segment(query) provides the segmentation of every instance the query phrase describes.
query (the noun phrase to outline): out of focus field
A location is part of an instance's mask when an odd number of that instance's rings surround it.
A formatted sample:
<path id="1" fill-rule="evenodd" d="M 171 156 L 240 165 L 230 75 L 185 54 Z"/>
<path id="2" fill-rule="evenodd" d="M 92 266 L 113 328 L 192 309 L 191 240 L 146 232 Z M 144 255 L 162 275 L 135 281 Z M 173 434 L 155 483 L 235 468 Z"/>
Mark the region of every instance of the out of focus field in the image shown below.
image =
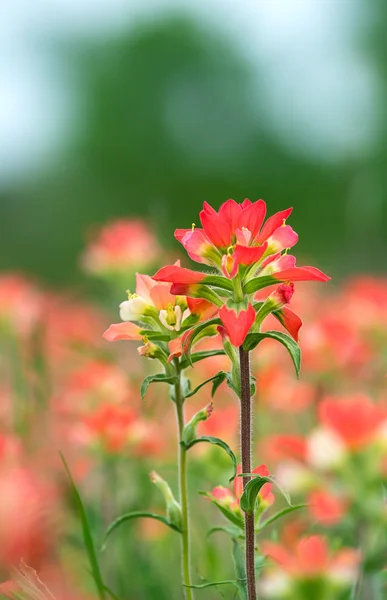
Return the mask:
<path id="1" fill-rule="evenodd" d="M 147 475 L 155 469 L 176 489 L 175 434 L 172 405 L 165 390 L 151 386 L 143 403 L 138 390 L 142 379 L 152 371 L 152 362 L 138 358 L 135 343 L 107 344 L 101 335 L 110 323 L 118 321 L 118 305 L 135 286 L 135 271 L 151 274 L 164 263 L 184 257 L 172 234 L 175 227 L 190 227 L 205 199 L 216 207 L 226 199 L 265 198 L 270 212 L 293 205 L 292 227 L 300 234 L 300 264 L 316 264 L 334 278 L 323 290 L 298 283 L 293 302 L 305 321 L 299 337 L 304 359 L 300 381 L 295 380 L 286 352 L 267 341 L 253 353 L 253 372 L 257 378 L 254 463 L 266 463 L 295 502 L 309 506 L 286 517 L 257 536 L 261 549 L 278 543 L 282 567 L 272 560 L 262 569 L 258 587 L 261 599 L 382 600 L 387 596 L 386 486 L 387 482 L 387 234 L 387 87 L 385 35 L 387 8 L 382 1 L 348 0 L 295 0 L 253 1 L 173 4 L 99 1 L 78 6 L 75 1 L 33 6 L 25 0 L 0 7 L 0 407 L 0 582 L 24 577 L 38 587 L 44 584 L 58 600 L 95 599 L 74 502 L 58 452 L 62 450 L 83 496 L 97 547 L 108 524 L 120 513 L 135 510 L 163 511 L 162 501 Z M 178 535 L 158 523 L 140 519 L 115 532 L 101 556 L 104 575 L 121 600 L 180 600 Z M 191 511 L 195 523 L 193 536 L 195 583 L 234 578 L 230 541 L 222 531 L 207 537 L 210 527 L 227 525 L 214 505 L 197 492 L 228 485 L 232 465 L 218 448 L 195 448 L 189 456 Z M 220 386 L 211 418 L 200 426 L 202 434 L 220 437 L 238 451 L 238 406 L 228 387 Z M 214 357 L 195 367 L 190 376 L 196 385 L 228 366 L 225 357 Z M 197 590 L 197 599 L 234 598 L 235 589 L 224 587 Z M 191 415 L 211 399 L 206 386 L 186 408 Z M 305 553 L 300 540 L 315 534 L 314 546 Z M 271 512 L 285 505 L 278 492 Z"/>

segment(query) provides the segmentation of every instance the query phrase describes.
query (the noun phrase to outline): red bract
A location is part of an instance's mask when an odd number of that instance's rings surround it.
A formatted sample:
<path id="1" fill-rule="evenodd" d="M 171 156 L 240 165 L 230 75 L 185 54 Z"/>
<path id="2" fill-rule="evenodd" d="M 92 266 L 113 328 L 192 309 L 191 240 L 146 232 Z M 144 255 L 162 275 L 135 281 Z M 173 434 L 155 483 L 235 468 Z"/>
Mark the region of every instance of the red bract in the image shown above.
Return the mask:
<path id="1" fill-rule="evenodd" d="M 232 309 L 228 309 L 226 305 L 223 305 L 219 312 L 219 315 L 232 344 L 236 346 L 241 346 L 246 337 L 246 336 L 255 320 L 255 310 L 250 302 L 246 310 L 240 310 L 239 313 Z"/>

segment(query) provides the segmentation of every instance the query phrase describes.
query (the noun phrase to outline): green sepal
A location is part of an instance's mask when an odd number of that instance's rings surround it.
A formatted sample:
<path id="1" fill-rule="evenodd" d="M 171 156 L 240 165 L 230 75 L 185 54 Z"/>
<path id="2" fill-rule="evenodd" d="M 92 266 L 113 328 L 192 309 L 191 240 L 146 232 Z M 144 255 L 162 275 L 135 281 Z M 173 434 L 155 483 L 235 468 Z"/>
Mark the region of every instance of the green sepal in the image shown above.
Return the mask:
<path id="1" fill-rule="evenodd" d="M 228 520 L 238 527 L 244 532 L 244 520 L 242 516 L 239 516 L 232 511 L 223 506 L 219 503 L 212 497 L 210 493 L 206 492 L 199 492 L 199 494 L 211 500 Z"/>
<path id="2" fill-rule="evenodd" d="M 105 533 L 103 539 L 101 550 L 102 551 L 105 549 L 107 540 L 110 535 L 121 525 L 127 521 L 138 518 L 149 518 L 157 520 L 163 523 L 170 528 L 175 531 L 181 533 L 181 529 L 175 525 L 168 521 L 166 517 L 154 513 L 143 511 L 133 511 L 133 512 L 124 514 L 120 516 L 111 523 Z"/>
<path id="3" fill-rule="evenodd" d="M 259 277 L 249 280 L 243 287 L 243 292 L 247 295 L 254 293 L 259 290 L 276 283 L 280 284 L 280 281 L 274 277 L 270 276 L 263 276 Z"/>
<path id="4" fill-rule="evenodd" d="M 206 442 L 218 446 L 223 449 L 230 458 L 233 464 L 234 468 L 234 472 L 233 476 L 228 480 L 231 482 L 235 479 L 237 472 L 237 461 L 236 457 L 234 453 L 231 449 L 226 442 L 218 438 L 210 436 L 203 436 L 194 439 L 188 443 L 181 442 L 181 443 L 187 451 L 193 446 L 202 442 Z"/>
<path id="5" fill-rule="evenodd" d="M 165 334 L 161 332 L 155 331 L 153 330 L 143 329 L 138 333 L 142 336 L 146 336 L 149 340 L 154 341 L 165 342 L 169 342 L 171 338 L 170 334 Z"/>
<path id="6" fill-rule="evenodd" d="M 159 374 L 154 374 L 147 377 L 142 381 L 140 391 L 141 397 L 143 401 L 148 388 L 151 383 L 161 382 L 166 383 L 170 385 L 174 385 L 178 383 L 179 380 L 177 376 L 173 375 L 169 375 L 164 373 L 157 373 Z"/>
<path id="7" fill-rule="evenodd" d="M 79 514 L 82 527 L 83 538 L 89 561 L 91 570 L 91 574 L 94 580 L 98 592 L 99 600 L 106 600 L 106 590 L 99 565 L 95 548 L 87 515 L 82 499 L 75 483 L 63 454 L 59 452 L 62 461 L 70 482 L 71 487 Z"/>
<path id="8" fill-rule="evenodd" d="M 253 350 L 263 339 L 273 339 L 281 343 L 288 351 L 295 367 L 297 378 L 299 377 L 301 362 L 301 351 L 299 346 L 295 340 L 286 334 L 278 331 L 265 331 L 267 332 L 253 333 L 248 334 L 243 345 L 244 350 L 248 351 Z"/>

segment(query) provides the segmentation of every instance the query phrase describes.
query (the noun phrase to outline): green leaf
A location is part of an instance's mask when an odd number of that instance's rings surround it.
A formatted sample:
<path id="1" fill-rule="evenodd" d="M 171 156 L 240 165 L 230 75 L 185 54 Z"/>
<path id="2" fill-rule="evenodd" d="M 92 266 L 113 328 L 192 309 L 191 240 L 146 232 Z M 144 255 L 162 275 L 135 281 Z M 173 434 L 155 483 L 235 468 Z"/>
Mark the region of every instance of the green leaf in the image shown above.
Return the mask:
<path id="1" fill-rule="evenodd" d="M 231 477 L 229 481 L 233 481 L 236 476 L 237 470 L 237 460 L 235 455 L 227 443 L 220 439 L 215 437 L 209 436 L 203 436 L 193 440 L 187 444 L 184 444 L 186 450 L 190 449 L 193 446 L 197 444 L 202 442 L 206 442 L 220 447 L 225 451 L 230 458 L 233 464 L 234 468 L 234 473 L 232 477 Z"/>
<path id="2" fill-rule="evenodd" d="M 144 400 L 145 395 L 148 388 L 151 383 L 161 382 L 171 385 L 178 383 L 178 377 L 174 375 L 169 375 L 162 373 L 157 373 L 159 374 L 154 374 L 147 377 L 142 381 L 140 391 L 142 400 Z"/>
<path id="3" fill-rule="evenodd" d="M 150 512 L 138 511 L 133 511 L 133 512 L 124 514 L 119 517 L 112 522 L 109 526 L 104 535 L 102 544 L 101 551 L 105 549 L 107 538 L 121 525 L 127 521 L 132 520 L 138 518 L 149 518 L 157 520 L 163 523 L 175 531 L 181 533 L 181 530 L 171 523 L 169 522 L 167 518 L 161 515 L 155 514 Z"/>
<path id="4" fill-rule="evenodd" d="M 249 514 L 253 514 L 255 509 L 256 501 L 258 494 L 265 483 L 273 483 L 281 493 L 289 506 L 292 506 L 290 496 L 280 485 L 274 476 L 262 476 L 255 473 L 243 473 L 238 475 L 242 477 L 248 476 L 253 477 L 246 485 L 240 500 L 240 506 L 243 511 Z"/>
<path id="5" fill-rule="evenodd" d="M 257 533 L 261 532 L 262 530 L 287 514 L 291 513 L 296 510 L 307 507 L 309 505 L 304 503 L 302 504 L 292 505 L 287 507 L 271 516 L 261 523 L 258 526 L 256 530 Z"/>
<path id="6" fill-rule="evenodd" d="M 106 591 L 110 596 L 113 600 L 120 600 L 118 596 L 108 587 L 106 585 L 104 586 Z"/>
<path id="7" fill-rule="evenodd" d="M 273 339 L 281 343 L 288 351 L 291 357 L 296 370 L 297 377 L 299 377 L 301 362 L 301 351 L 299 345 L 289 336 L 281 332 L 273 331 L 269 331 L 265 332 L 248 334 L 242 347 L 247 351 L 254 349 L 263 339 Z"/>
<path id="8" fill-rule="evenodd" d="M 243 494 L 240 499 L 240 506 L 243 511 L 248 514 L 253 514 L 255 509 L 257 497 L 259 493 L 263 486 L 267 483 L 271 483 L 270 477 L 257 475 L 246 484 Z"/>
<path id="9" fill-rule="evenodd" d="M 201 589 L 218 586 L 219 585 L 224 585 L 229 584 L 233 585 L 238 588 L 238 582 L 234 580 L 222 580 L 224 581 L 214 582 L 210 582 L 202 584 L 192 585 L 184 585 L 183 583 L 183 587 L 197 589 Z"/>
<path id="10" fill-rule="evenodd" d="M 224 277 L 215 275 L 207 275 L 202 281 L 201 283 L 204 284 L 212 286 L 217 287 L 224 290 L 233 291 L 233 286 L 232 281 Z"/>
<path id="11" fill-rule="evenodd" d="M 92 575 L 95 582 L 100 600 L 106 600 L 105 587 L 99 566 L 88 519 L 84 505 L 78 490 L 72 477 L 70 470 L 62 453 L 60 452 L 60 456 L 69 479 L 81 521 L 83 537 L 84 542 L 88 556 Z"/>
<path id="12" fill-rule="evenodd" d="M 238 541 L 234 539 L 233 542 L 233 557 L 236 575 L 237 576 L 238 584 L 239 595 L 242 600 L 248 600 L 247 580 L 246 575 L 245 563 L 243 555 Z"/>
<path id="13" fill-rule="evenodd" d="M 210 357 L 222 355 L 226 355 L 225 354 L 224 350 L 220 349 L 215 350 L 205 351 L 198 352 L 191 354 L 191 359 L 190 363 L 187 359 L 183 359 L 180 364 L 181 368 L 185 369 L 189 366 L 197 362 Z"/>
<path id="14" fill-rule="evenodd" d="M 211 394 L 213 398 L 213 396 L 216 390 L 219 386 L 225 379 L 226 377 L 226 373 L 222 371 L 220 371 L 215 375 L 206 380 L 200 384 L 186 395 L 185 398 L 188 398 L 196 394 L 203 386 L 212 381 L 215 383 L 213 383 L 212 394 Z"/>
<path id="15" fill-rule="evenodd" d="M 226 518 L 236 526 L 244 531 L 244 519 L 240 516 L 227 508 L 223 506 L 219 503 L 212 497 L 210 493 L 206 492 L 199 492 L 199 494 L 211 500 L 217 507 Z"/>
<path id="16" fill-rule="evenodd" d="M 232 537 L 233 538 L 244 539 L 244 536 L 239 529 L 228 527 L 217 526 L 212 528 L 207 532 L 206 536 L 207 538 L 214 534 L 215 533 L 222 532 L 226 533 Z"/>

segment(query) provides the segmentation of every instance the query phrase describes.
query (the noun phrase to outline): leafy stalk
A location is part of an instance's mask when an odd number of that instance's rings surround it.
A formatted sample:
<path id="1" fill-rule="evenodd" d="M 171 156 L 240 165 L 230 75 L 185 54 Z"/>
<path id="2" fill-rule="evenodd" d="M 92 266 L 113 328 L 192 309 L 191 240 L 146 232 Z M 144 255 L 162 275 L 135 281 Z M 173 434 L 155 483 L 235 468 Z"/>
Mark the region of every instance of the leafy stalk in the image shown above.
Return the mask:
<path id="1" fill-rule="evenodd" d="M 177 359 L 175 363 L 177 378 L 174 388 L 174 394 L 178 432 L 178 454 L 179 458 L 178 463 L 179 490 L 180 502 L 182 513 L 182 527 L 181 540 L 183 585 L 185 589 L 185 596 L 186 600 L 194 600 L 194 595 L 192 589 L 190 549 L 190 534 L 188 504 L 187 477 L 187 450 L 183 443 L 184 426 L 185 428 L 184 417 L 184 399 L 181 387 L 181 367 Z"/>

